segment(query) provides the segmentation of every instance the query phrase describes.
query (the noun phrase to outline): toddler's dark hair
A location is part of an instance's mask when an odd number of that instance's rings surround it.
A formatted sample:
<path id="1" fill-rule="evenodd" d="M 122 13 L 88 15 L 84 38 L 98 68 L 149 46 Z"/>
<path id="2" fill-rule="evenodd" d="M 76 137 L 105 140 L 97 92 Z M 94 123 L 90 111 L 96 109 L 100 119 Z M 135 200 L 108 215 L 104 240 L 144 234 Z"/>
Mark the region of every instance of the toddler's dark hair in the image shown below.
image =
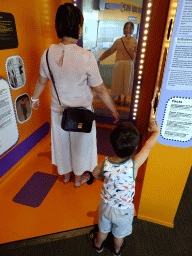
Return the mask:
<path id="1" fill-rule="evenodd" d="M 114 150 L 116 155 L 121 158 L 131 157 L 139 143 L 140 139 L 140 135 L 138 131 L 132 123 L 128 122 L 124 122 L 120 124 L 111 132 L 110 137 L 110 141 Z"/>
<path id="2" fill-rule="evenodd" d="M 83 26 L 84 18 L 82 13 L 80 9 L 76 6 L 70 3 L 66 3 L 64 4 L 59 6 L 59 7 L 56 14 L 55 25 L 56 31 L 59 38 L 63 38 L 63 36 L 72 38 L 79 39 L 79 26 L 81 27 Z"/>

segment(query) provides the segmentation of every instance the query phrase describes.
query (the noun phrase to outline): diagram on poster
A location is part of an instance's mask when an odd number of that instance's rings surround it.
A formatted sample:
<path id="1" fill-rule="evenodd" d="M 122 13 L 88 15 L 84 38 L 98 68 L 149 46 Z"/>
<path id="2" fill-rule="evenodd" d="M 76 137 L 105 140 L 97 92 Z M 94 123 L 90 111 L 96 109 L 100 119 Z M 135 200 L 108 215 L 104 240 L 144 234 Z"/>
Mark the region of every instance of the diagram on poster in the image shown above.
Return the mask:
<path id="1" fill-rule="evenodd" d="M 23 123 L 29 120 L 31 116 L 32 112 L 30 99 L 29 95 L 25 93 L 26 94 L 21 95 L 18 97 L 17 98 L 15 102 L 17 117 L 19 123 Z"/>
<path id="2" fill-rule="evenodd" d="M 19 138 L 19 133 L 15 114 L 14 109 L 11 93 L 10 88 L 8 83 L 5 79 L 1 78 L 0 79 L 0 156 L 2 155 L 12 147 L 16 144 Z"/>
<path id="3" fill-rule="evenodd" d="M 163 138 L 176 141 L 185 142 L 189 141 L 192 137 L 192 99 L 174 97 L 168 101 L 166 108 L 163 122 L 162 127 L 161 134 Z"/>
<path id="4" fill-rule="evenodd" d="M 7 58 L 6 63 L 6 68 L 8 80 L 10 85 L 13 90 L 16 90 L 23 87 L 25 85 L 26 81 L 26 76 L 25 72 L 24 63 L 21 57 L 17 55 L 15 56 L 11 56 Z"/>

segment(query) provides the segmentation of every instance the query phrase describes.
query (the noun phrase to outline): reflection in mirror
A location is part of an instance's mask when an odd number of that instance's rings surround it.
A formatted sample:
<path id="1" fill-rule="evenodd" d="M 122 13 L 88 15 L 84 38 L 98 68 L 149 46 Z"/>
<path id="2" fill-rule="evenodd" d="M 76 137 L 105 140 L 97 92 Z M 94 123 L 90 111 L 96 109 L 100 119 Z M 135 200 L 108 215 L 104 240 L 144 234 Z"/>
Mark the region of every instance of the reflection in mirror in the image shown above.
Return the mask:
<path id="1" fill-rule="evenodd" d="M 23 123 L 29 120 L 31 116 L 32 111 L 31 107 L 31 103 L 29 102 L 31 102 L 28 94 L 25 93 L 17 97 L 16 101 L 15 105 L 16 103 L 16 110 L 18 122 L 22 124 Z"/>
<path id="2" fill-rule="evenodd" d="M 134 73 L 134 60 L 136 56 L 138 38 L 139 34 L 139 27 L 141 19 L 142 4 L 142 0 L 133 0 L 131 2 L 116 0 L 106 0 L 104 5 L 100 5 L 102 1 L 84 0 L 83 3 L 83 14 L 85 18 L 83 36 L 83 48 L 91 51 L 100 62 L 98 62 L 100 73 L 104 83 L 115 102 L 120 115 L 120 119 L 127 120 L 129 116 L 131 100 L 131 96 Z M 103 118 L 98 119 L 102 122 L 109 123 L 111 122 L 109 118 L 111 116 L 109 111 L 95 94 L 93 105 L 96 114 Z M 97 7 L 95 4 L 96 2 L 101 2 Z M 125 26 L 128 21 L 129 23 Z"/>

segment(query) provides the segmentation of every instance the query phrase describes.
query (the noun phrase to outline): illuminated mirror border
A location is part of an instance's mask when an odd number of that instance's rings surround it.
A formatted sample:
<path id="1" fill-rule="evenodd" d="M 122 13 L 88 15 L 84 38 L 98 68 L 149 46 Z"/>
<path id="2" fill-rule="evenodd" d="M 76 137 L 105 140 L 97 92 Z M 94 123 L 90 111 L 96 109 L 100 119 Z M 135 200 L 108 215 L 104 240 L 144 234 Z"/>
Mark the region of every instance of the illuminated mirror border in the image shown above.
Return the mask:
<path id="1" fill-rule="evenodd" d="M 141 89 L 142 87 L 143 71 L 145 63 L 145 57 L 149 33 L 151 16 L 153 3 L 153 0 L 143 0 L 142 14 L 141 17 L 140 29 L 139 36 L 137 53 L 135 66 L 134 75 L 133 89 L 132 93 L 131 106 L 130 112 L 129 119 L 133 124 L 136 124 L 138 113 L 140 98 Z"/>

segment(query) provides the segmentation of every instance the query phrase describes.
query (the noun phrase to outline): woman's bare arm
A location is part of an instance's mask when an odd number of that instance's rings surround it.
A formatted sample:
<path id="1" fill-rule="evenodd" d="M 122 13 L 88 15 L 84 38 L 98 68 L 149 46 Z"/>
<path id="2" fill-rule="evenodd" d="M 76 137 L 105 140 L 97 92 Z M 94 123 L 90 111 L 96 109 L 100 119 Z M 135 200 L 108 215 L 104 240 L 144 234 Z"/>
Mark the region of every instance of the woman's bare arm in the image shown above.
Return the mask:
<path id="1" fill-rule="evenodd" d="M 36 83 L 35 85 L 33 94 L 32 99 L 37 101 L 32 101 L 32 108 L 37 109 L 38 109 L 39 103 L 38 99 L 41 94 L 45 88 L 47 84 L 49 79 L 44 77 L 42 77 L 39 73 L 38 79 L 37 77 Z"/>
<path id="2" fill-rule="evenodd" d="M 107 90 L 106 86 L 102 83 L 102 84 L 96 87 L 92 87 L 93 89 L 97 94 L 101 100 L 107 107 L 112 113 L 113 117 L 115 118 L 115 122 L 113 123 L 117 123 L 119 120 L 119 115 L 116 108 L 114 103 L 112 99 Z"/>
<path id="3" fill-rule="evenodd" d="M 113 54 L 116 50 L 116 43 L 114 43 L 111 48 L 104 52 L 101 56 L 98 61 L 101 61 Z"/>
<path id="4" fill-rule="evenodd" d="M 100 164 L 95 167 L 92 173 L 92 174 L 94 177 L 95 178 L 103 182 L 104 181 L 104 177 L 102 173 L 103 166 L 103 162 L 100 163 Z"/>

